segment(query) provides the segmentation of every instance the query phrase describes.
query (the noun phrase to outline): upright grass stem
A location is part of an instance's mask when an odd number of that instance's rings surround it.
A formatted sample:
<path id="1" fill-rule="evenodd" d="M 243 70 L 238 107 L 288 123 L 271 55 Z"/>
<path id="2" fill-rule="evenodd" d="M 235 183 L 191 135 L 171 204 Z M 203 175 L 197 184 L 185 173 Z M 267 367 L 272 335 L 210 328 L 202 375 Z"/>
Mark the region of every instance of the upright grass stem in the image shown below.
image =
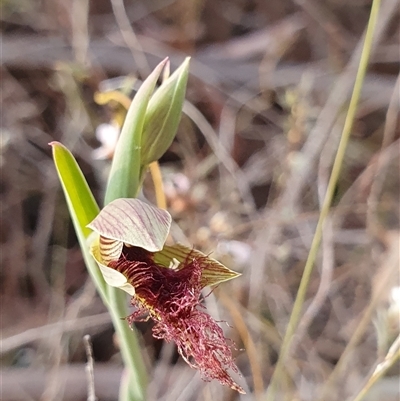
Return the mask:
<path id="1" fill-rule="evenodd" d="M 298 323 L 301 317 L 301 312 L 305 301 L 306 293 L 310 280 L 321 240 L 323 227 L 331 206 L 334 193 L 339 177 L 357 109 L 358 104 L 362 88 L 368 65 L 373 39 L 374 31 L 377 21 L 381 0 L 373 0 L 363 48 L 352 94 L 340 141 L 332 169 L 331 175 L 313 239 L 292 311 L 284 338 L 282 344 L 279 358 L 266 395 L 266 401 L 275 401 L 279 383 L 282 379 L 284 368 L 290 354 L 291 347 Z"/>

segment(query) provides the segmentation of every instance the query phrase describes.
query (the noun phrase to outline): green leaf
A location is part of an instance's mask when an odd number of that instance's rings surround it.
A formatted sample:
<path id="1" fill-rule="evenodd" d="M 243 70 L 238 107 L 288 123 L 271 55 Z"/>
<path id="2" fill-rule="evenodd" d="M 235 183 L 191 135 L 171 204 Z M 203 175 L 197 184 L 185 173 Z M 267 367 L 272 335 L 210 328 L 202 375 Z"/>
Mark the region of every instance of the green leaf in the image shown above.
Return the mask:
<path id="1" fill-rule="evenodd" d="M 169 232 L 171 221 L 171 215 L 166 211 L 147 204 L 135 198 L 119 198 L 105 206 L 100 213 L 88 226 L 90 228 L 109 240 L 113 240 L 135 246 L 143 248 L 150 252 L 160 251 L 163 247 Z M 108 240 L 107 246 L 112 252 L 115 248 L 115 244 Z M 118 260 L 119 255 L 116 255 Z"/>
<path id="2" fill-rule="evenodd" d="M 129 108 L 115 151 L 111 167 L 105 198 L 105 205 L 118 198 L 129 197 L 133 198 L 137 196 L 140 185 L 142 166 L 141 156 L 142 134 L 147 107 L 157 81 L 167 61 L 167 58 L 160 63 L 143 83 L 136 94 Z"/>
<path id="3" fill-rule="evenodd" d="M 99 208 L 79 166 L 70 151 L 60 143 L 56 142 L 51 142 L 54 161 L 57 171 L 73 221 L 78 227 L 83 236 L 87 237 L 92 231 L 86 227 L 88 223 L 92 221 L 99 212 Z"/>
<path id="4" fill-rule="evenodd" d="M 104 301 L 106 301 L 106 285 L 97 265 L 89 253 L 89 248 L 87 242 L 87 238 L 91 232 L 87 226 L 96 216 L 99 212 L 99 208 L 89 187 L 84 176 L 75 159 L 68 149 L 58 142 L 51 142 L 53 157 L 56 168 L 64 193 L 72 221 L 81 247 L 85 262 L 98 290 Z"/>
<path id="5" fill-rule="evenodd" d="M 142 150 L 141 154 L 143 166 L 147 165 L 154 161 L 158 160 L 166 151 L 171 144 L 175 136 L 181 118 L 181 114 L 186 91 L 186 87 L 189 73 L 189 64 L 190 58 L 188 57 L 174 73 L 159 87 L 151 98 L 146 112 L 142 138 Z"/>
<path id="6" fill-rule="evenodd" d="M 169 268 L 175 260 L 181 263 L 177 268 L 179 269 L 183 267 L 185 263 L 189 263 L 196 259 L 202 266 L 202 272 L 201 283 L 203 287 L 216 285 L 222 282 L 233 279 L 241 275 L 241 274 L 234 271 L 228 268 L 221 263 L 197 250 L 189 248 L 181 244 L 177 244 L 172 246 L 164 246 L 163 250 L 154 254 L 154 258 L 155 262 Z"/>

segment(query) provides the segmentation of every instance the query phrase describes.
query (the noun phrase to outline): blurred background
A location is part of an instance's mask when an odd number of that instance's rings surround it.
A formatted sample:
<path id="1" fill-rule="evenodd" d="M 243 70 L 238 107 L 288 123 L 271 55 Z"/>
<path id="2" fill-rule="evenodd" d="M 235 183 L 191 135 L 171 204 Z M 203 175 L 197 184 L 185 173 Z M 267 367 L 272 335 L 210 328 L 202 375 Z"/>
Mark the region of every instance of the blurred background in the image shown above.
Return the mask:
<path id="1" fill-rule="evenodd" d="M 93 0 L 2 0 L 0 188 L 1 206 L 1 401 L 62 400 L 87 400 L 86 359 L 83 336 L 89 333 L 93 345 L 96 396 L 103 401 L 117 401 L 122 365 L 110 318 L 88 277 L 52 161 L 48 143 L 57 139 L 73 151 L 100 205 L 102 201 L 121 104 L 107 98 L 109 91 L 138 85 L 163 57 L 170 57 L 172 71 L 189 54 L 192 58 L 185 110 L 177 136 L 161 163 L 168 208 L 174 219 L 173 238 L 203 251 L 243 274 L 240 278 L 220 286 L 205 300 L 210 313 L 219 321 L 237 348 L 234 352 L 242 377 L 236 378 L 249 394 L 240 395 L 214 382 L 206 383 L 179 358 L 173 345 L 153 340 L 150 322 L 138 324 L 150 379 L 148 401 L 263 400 L 271 377 L 311 243 L 347 109 L 372 0 L 268 0 Z M 329 221 L 324 230 L 323 239 L 289 361 L 285 391 L 277 396 L 279 400 L 319 400 L 333 376 L 337 379 L 327 401 L 352 400 L 399 334 L 400 289 L 399 270 L 399 69 L 400 1 L 382 0 L 370 64 Z M 399 368 L 395 365 L 364 399 L 372 401 L 399 399 Z M 151 179 L 145 181 L 143 195 L 155 202 Z"/>

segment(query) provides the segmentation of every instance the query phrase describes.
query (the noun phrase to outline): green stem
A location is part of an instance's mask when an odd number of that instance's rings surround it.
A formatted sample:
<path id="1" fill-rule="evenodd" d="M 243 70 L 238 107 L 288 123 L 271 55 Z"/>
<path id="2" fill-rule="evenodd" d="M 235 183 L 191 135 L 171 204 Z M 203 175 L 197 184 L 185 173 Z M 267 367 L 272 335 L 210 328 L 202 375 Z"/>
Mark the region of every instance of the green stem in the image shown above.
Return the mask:
<path id="1" fill-rule="evenodd" d="M 120 401 L 141 401 L 145 400 L 145 392 L 147 385 L 147 376 L 136 331 L 131 329 L 124 317 L 128 316 L 127 307 L 127 299 L 125 293 L 119 289 L 108 286 L 108 296 L 109 308 L 115 330 L 117 334 L 122 357 L 129 377 L 128 381 L 129 391 L 120 392 Z"/>
<path id="2" fill-rule="evenodd" d="M 109 286 L 107 291 L 109 307 L 111 314 L 115 330 L 118 336 L 119 344 L 127 376 L 121 383 L 121 387 L 119 397 L 119 401 L 144 401 L 148 380 L 137 333 L 134 328 L 130 328 L 127 322 L 124 318 L 128 315 L 127 306 L 127 298 L 125 293 L 119 289 Z M 124 197 L 125 193 L 129 192 L 125 197 L 139 192 L 139 182 L 141 182 L 141 177 L 139 177 L 137 188 L 126 188 L 120 187 L 120 193 L 107 189 L 105 198 L 106 200 L 105 205 L 115 199 Z"/>
<path id="3" fill-rule="evenodd" d="M 126 294 L 120 289 L 108 286 L 108 300 L 114 326 L 118 337 L 121 353 L 127 373 L 127 375 L 121 383 L 121 387 L 119 395 L 119 401 L 144 401 L 148 380 L 137 334 L 134 328 L 130 328 L 127 322 L 124 318 L 128 315 Z M 131 185 L 109 186 L 106 191 L 105 200 L 105 205 L 116 199 L 126 197 L 136 197 L 140 189 L 141 183 L 143 179 L 144 169 L 139 169 L 137 183 L 135 180 L 136 186 L 132 181 Z"/>
<path id="4" fill-rule="evenodd" d="M 318 222 L 299 287 L 282 345 L 278 361 L 266 395 L 266 401 L 274 401 L 276 394 L 278 385 L 284 369 L 285 364 L 289 356 L 291 346 L 300 317 L 317 254 L 321 240 L 324 224 L 329 212 L 335 190 L 339 177 L 357 109 L 358 104 L 362 88 L 368 65 L 372 43 L 374 30 L 377 20 L 381 0 L 373 0 L 371 11 L 362 52 L 354 86 L 340 141 L 334 162 L 330 179 L 328 184 L 327 191 L 322 206 Z"/>

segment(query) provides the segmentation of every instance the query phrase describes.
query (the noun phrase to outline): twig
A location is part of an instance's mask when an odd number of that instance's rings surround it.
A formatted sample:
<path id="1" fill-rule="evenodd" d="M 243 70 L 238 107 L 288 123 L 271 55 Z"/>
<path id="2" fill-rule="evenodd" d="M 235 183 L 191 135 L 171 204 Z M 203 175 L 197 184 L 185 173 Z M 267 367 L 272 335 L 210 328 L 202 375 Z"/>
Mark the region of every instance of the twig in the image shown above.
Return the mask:
<path id="1" fill-rule="evenodd" d="M 43 244 L 48 244 L 51 235 L 54 228 L 54 220 L 58 187 L 54 170 L 50 168 L 50 166 L 47 162 L 43 174 L 43 199 L 39 208 L 38 215 L 38 223 L 34 234 L 32 237 L 32 257 L 29 263 L 30 274 L 38 292 L 44 295 L 50 293 L 48 281 L 46 279 L 43 267 L 44 265 L 48 250 Z"/>
<path id="2" fill-rule="evenodd" d="M 379 157 L 381 161 L 381 165 L 377 170 L 376 163 L 380 162 L 376 159 L 371 161 L 370 163 L 351 185 L 347 190 L 340 200 L 334 211 L 334 216 L 335 226 L 340 226 L 342 222 L 349 210 L 355 212 L 354 206 L 352 204 L 352 200 L 359 189 L 363 182 L 374 179 L 377 180 L 377 175 L 384 174 L 378 169 L 381 168 L 385 168 L 387 164 L 398 158 L 400 139 L 398 139 L 386 147 L 381 149 Z M 367 213 L 367 223 L 372 223 L 369 219 L 368 213 L 373 213 L 372 207 L 374 206 L 369 204 L 369 200 L 367 200 L 367 205 L 359 212 Z M 374 190 L 372 186 L 370 195 L 371 197 Z M 385 202 L 381 201 L 381 206 L 385 206 Z M 367 224 L 367 229 L 372 228 Z M 352 205 L 350 209 L 348 205 Z"/>
<path id="3" fill-rule="evenodd" d="M 395 234 L 391 237 L 388 252 L 388 256 L 384 264 L 382 272 L 380 274 L 379 281 L 375 289 L 375 291 L 370 302 L 364 311 L 351 338 L 325 385 L 322 393 L 321 400 L 328 400 L 328 394 L 331 394 L 335 384 L 338 379 L 340 374 L 344 374 L 342 370 L 348 362 L 352 352 L 364 334 L 366 328 L 371 321 L 371 317 L 376 308 L 377 305 L 386 289 L 388 284 L 392 278 L 394 273 L 398 267 L 399 262 L 398 251 L 398 235 Z"/>
<path id="4" fill-rule="evenodd" d="M 219 291 L 218 297 L 227 308 L 232 317 L 236 328 L 245 347 L 248 356 L 253 379 L 255 400 L 260 400 L 262 395 L 264 392 L 264 384 L 262 370 L 260 363 L 260 355 L 259 355 L 255 344 L 246 324 L 242 314 L 238 308 L 237 302 L 236 302 L 223 291 Z"/>
<path id="5" fill-rule="evenodd" d="M 89 44 L 88 18 L 89 14 L 89 0 L 73 0 L 72 3 L 71 19 L 72 29 L 72 46 L 75 58 L 77 62 L 83 65 L 87 62 L 87 55 Z"/>
<path id="6" fill-rule="evenodd" d="M 306 11 L 322 28 L 326 33 L 335 43 L 340 49 L 348 49 L 351 44 L 351 35 L 343 26 L 340 22 L 324 3 L 313 0 L 295 0 L 293 1 Z"/>
<path id="7" fill-rule="evenodd" d="M 391 97 L 386 115 L 386 119 L 381 149 L 372 174 L 373 180 L 369 196 L 367 202 L 368 207 L 367 212 L 367 221 L 366 225 L 368 231 L 373 234 L 378 230 L 379 224 L 376 214 L 378 204 L 378 200 L 381 193 L 384 181 L 384 176 L 391 159 L 385 156 L 387 152 L 385 151 L 393 141 L 395 136 L 397 123 L 400 110 L 400 74 L 399 74 Z"/>
<path id="8" fill-rule="evenodd" d="M 251 195 L 251 190 L 247 181 L 243 173 L 229 154 L 224 147 L 222 147 L 214 130 L 206 119 L 192 103 L 184 101 L 183 111 L 193 122 L 203 134 L 206 140 L 220 161 L 231 175 L 235 178 L 235 183 L 244 202 L 251 206 L 254 211 L 255 209 L 254 201 Z"/>
<path id="9" fill-rule="evenodd" d="M 125 42 L 131 52 L 140 74 L 141 78 L 144 79 L 148 76 L 150 72 L 150 68 L 145 54 L 141 45 L 133 29 L 132 28 L 127 15 L 123 1 L 124 0 L 111 0 L 113 11 L 118 25 Z"/>
<path id="10" fill-rule="evenodd" d="M 378 380 L 382 378 L 385 374 L 400 358 L 400 334 L 390 348 L 386 356 L 383 361 L 376 366 L 376 368 L 370 377 L 367 382 L 356 396 L 351 401 L 361 401 L 367 394 L 371 388 Z"/>
<path id="11" fill-rule="evenodd" d="M 90 335 L 84 335 L 83 340 L 87 357 L 87 362 L 85 368 L 86 373 L 87 377 L 87 401 L 97 401 L 97 398 L 95 394 L 94 375 L 94 362 L 90 337 Z"/>
<path id="12" fill-rule="evenodd" d="M 22 332 L 4 339 L 0 343 L 0 355 L 3 355 L 15 349 L 30 343 L 47 338 L 51 335 L 76 331 L 86 329 L 111 323 L 111 319 L 109 313 L 108 312 L 100 314 L 68 320 L 62 320 L 58 322 L 49 324 L 26 330 Z"/>
<path id="13" fill-rule="evenodd" d="M 41 395 L 46 384 L 48 374 L 48 370 L 41 366 L 34 366 L 36 367 L 5 369 L 0 370 L 1 386 L 1 401 L 24 400 L 37 400 L 42 399 Z M 75 401 L 85 399 L 87 395 L 85 371 L 85 364 L 71 364 L 69 365 L 62 365 L 56 373 L 56 379 L 65 383 L 65 390 L 62 401 Z M 122 367 L 107 363 L 96 363 L 96 370 L 95 383 L 97 395 L 100 400 L 117 400 L 118 389 L 121 378 Z M 25 395 L 28 394 L 31 398 Z"/>

